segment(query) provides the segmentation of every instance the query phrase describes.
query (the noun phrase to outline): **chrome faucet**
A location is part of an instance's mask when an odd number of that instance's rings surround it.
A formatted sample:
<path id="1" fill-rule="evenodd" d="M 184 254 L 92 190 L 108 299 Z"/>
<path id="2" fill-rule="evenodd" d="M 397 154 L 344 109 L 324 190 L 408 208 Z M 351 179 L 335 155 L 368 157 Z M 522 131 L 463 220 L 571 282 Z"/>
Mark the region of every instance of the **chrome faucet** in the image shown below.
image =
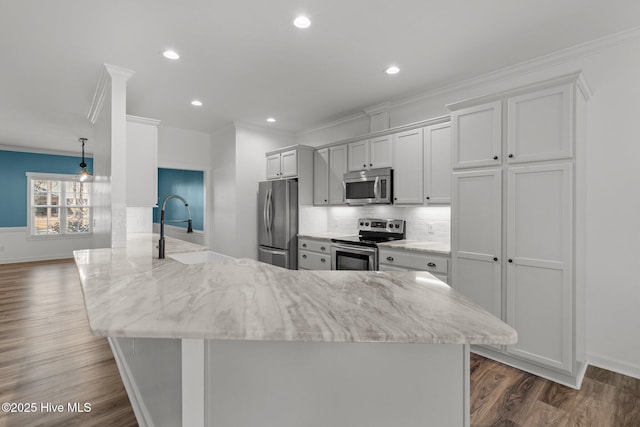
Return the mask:
<path id="1" fill-rule="evenodd" d="M 174 222 L 188 222 L 187 233 L 193 233 L 192 220 L 189 206 L 186 200 L 180 196 L 174 194 L 172 195 L 167 195 L 164 199 L 162 203 L 160 219 L 160 238 L 158 247 L 159 249 L 159 259 L 165 259 L 165 237 L 164 226 L 165 222 Z M 165 221 L 165 207 L 168 200 L 173 199 L 171 198 L 176 198 L 182 201 L 187 209 L 188 213 L 188 220 L 175 220 Z"/>

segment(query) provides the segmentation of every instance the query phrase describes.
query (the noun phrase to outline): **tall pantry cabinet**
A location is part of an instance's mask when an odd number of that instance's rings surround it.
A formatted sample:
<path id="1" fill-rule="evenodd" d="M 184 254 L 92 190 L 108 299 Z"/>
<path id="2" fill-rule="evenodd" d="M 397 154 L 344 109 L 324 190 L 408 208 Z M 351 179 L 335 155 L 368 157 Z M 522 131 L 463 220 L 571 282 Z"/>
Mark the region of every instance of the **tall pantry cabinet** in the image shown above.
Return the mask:
<path id="1" fill-rule="evenodd" d="M 518 333 L 518 344 L 504 347 L 478 347 L 475 352 L 570 386 L 578 387 L 586 370 L 584 340 L 584 130 L 589 93 L 581 74 L 577 73 L 491 96 L 451 104 L 453 173 L 452 186 L 452 283 L 455 288 L 512 326 Z"/>

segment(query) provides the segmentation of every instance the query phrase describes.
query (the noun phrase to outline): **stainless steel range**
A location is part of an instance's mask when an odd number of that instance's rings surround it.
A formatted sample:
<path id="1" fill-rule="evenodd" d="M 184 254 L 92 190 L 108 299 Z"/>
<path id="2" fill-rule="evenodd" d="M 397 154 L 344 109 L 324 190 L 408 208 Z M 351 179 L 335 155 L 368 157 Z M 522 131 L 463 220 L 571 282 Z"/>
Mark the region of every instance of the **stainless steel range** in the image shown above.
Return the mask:
<path id="1" fill-rule="evenodd" d="M 362 218 L 358 220 L 358 236 L 335 239 L 332 239 L 331 252 L 331 266 L 333 270 L 378 270 L 378 243 L 388 241 L 406 239 L 406 222 L 402 220 Z"/>

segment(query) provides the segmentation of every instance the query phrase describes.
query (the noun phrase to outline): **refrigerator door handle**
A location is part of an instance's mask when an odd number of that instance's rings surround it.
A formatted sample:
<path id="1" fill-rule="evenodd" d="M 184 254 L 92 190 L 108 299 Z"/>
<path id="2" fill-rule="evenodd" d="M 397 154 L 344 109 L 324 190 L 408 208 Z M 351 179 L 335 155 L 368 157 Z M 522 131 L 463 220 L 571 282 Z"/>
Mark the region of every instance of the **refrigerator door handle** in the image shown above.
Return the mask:
<path id="1" fill-rule="evenodd" d="M 272 202 L 273 196 L 272 192 L 272 188 L 268 190 L 267 201 L 267 232 L 271 234 L 273 227 Z"/>
<path id="2" fill-rule="evenodd" d="M 268 192 L 269 190 L 268 189 L 264 197 L 263 216 L 263 223 L 265 227 L 265 231 L 266 231 L 268 235 L 268 231 L 269 233 L 267 218 L 267 210 L 268 196 Z"/>

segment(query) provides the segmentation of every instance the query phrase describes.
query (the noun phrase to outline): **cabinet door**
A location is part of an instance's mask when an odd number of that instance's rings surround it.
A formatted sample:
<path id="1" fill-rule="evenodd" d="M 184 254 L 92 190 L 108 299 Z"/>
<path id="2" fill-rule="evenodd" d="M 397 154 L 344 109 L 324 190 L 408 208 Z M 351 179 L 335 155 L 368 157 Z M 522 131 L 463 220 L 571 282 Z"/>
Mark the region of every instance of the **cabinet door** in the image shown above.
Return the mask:
<path id="1" fill-rule="evenodd" d="M 283 152 L 281 155 L 281 177 L 283 178 L 296 177 L 298 174 L 297 150 L 290 150 L 292 151 Z"/>
<path id="2" fill-rule="evenodd" d="M 507 137 L 507 162 L 514 163 L 571 158 L 573 142 L 573 105 L 572 86 L 568 85 L 538 91 L 507 99 L 508 110 Z"/>
<path id="3" fill-rule="evenodd" d="M 392 167 L 393 162 L 392 135 L 389 135 L 371 139 L 369 143 L 369 152 L 370 156 L 368 164 L 369 168 L 375 168 Z"/>
<path id="4" fill-rule="evenodd" d="M 502 131 L 501 133 L 501 100 L 491 103 L 467 108 L 452 112 L 451 117 L 452 122 L 453 162 L 453 168 L 455 169 L 485 166 L 500 165 Z"/>
<path id="5" fill-rule="evenodd" d="M 502 314 L 501 279 L 501 186 L 501 170 L 493 170 L 453 173 L 452 202 L 452 242 L 452 279 L 451 283 L 453 287 L 496 316 L 500 318 Z"/>
<path id="6" fill-rule="evenodd" d="M 451 175 L 452 171 L 451 164 L 451 127 L 449 123 L 445 123 L 424 128 L 424 146 L 423 150 L 424 156 L 424 202 L 427 204 L 451 204 Z"/>
<path id="7" fill-rule="evenodd" d="M 423 192 L 423 181 L 422 168 L 423 156 L 422 152 L 423 148 L 423 133 L 422 129 L 415 129 L 393 135 L 393 160 L 394 174 L 393 178 L 394 198 L 394 203 L 401 204 L 422 204 Z"/>
<path id="8" fill-rule="evenodd" d="M 276 179 L 280 178 L 281 164 L 281 154 L 273 154 L 266 157 L 267 171 L 266 175 L 268 179 Z"/>
<path id="9" fill-rule="evenodd" d="M 330 159 L 329 163 L 330 167 L 329 172 L 329 201 L 330 205 L 341 205 L 345 204 L 344 199 L 344 175 L 347 171 L 347 145 L 330 147 L 329 152 Z"/>
<path id="10" fill-rule="evenodd" d="M 313 172 L 313 201 L 314 205 L 327 205 L 329 198 L 329 149 L 327 148 L 314 151 Z"/>
<path id="11" fill-rule="evenodd" d="M 570 372 L 572 368 L 572 271 L 571 267 L 573 234 L 572 229 L 572 164 L 556 164 L 551 165 L 512 167 L 507 171 L 507 282 L 506 287 L 507 303 L 506 321 L 518 332 L 518 343 L 507 348 L 508 353 L 554 368 Z"/>
<path id="12" fill-rule="evenodd" d="M 369 144 L 368 140 L 364 140 L 348 144 L 348 161 L 349 171 L 357 171 L 364 170 L 369 168 Z"/>

